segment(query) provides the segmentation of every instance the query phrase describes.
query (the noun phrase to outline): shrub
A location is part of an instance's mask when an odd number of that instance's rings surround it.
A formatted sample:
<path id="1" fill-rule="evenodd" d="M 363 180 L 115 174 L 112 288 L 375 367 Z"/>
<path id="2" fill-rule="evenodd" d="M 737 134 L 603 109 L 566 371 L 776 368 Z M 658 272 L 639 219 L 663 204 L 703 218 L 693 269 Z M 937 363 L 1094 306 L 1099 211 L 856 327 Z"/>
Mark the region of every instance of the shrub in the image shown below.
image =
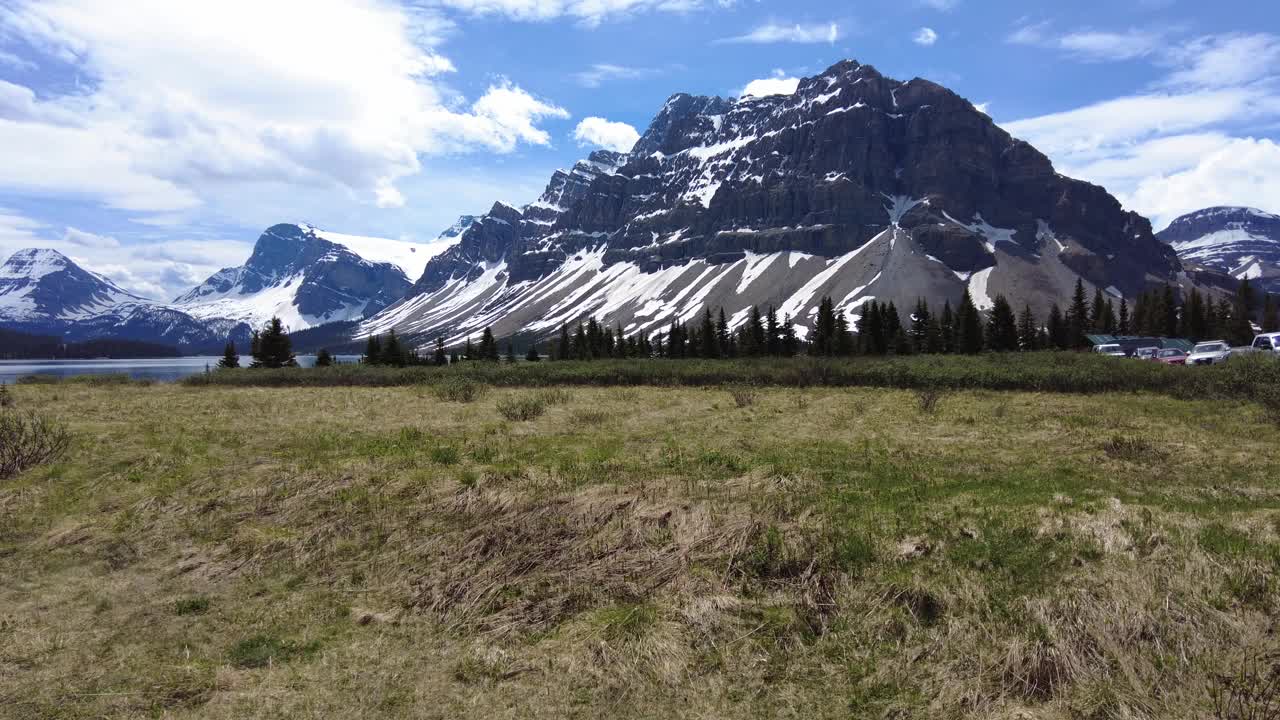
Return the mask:
<path id="1" fill-rule="evenodd" d="M 937 388 L 929 387 L 918 389 L 916 393 L 918 405 L 921 412 L 927 414 L 932 414 L 936 412 L 938 404 L 942 396 L 942 392 Z"/>
<path id="2" fill-rule="evenodd" d="M 210 606 L 210 602 L 208 598 L 203 596 L 196 596 L 194 597 L 179 599 L 175 604 L 175 611 L 177 615 L 198 615 L 206 613 Z"/>
<path id="3" fill-rule="evenodd" d="M 0 384 L 0 409 L 12 407 L 14 403 L 13 395 L 9 392 L 7 384 Z"/>
<path id="4" fill-rule="evenodd" d="M 571 401 L 572 395 L 569 391 L 563 388 L 556 387 L 544 389 L 538 392 L 535 397 L 545 405 L 550 406 L 565 404 Z"/>
<path id="5" fill-rule="evenodd" d="M 32 413 L 21 414 L 13 411 L 0 411 L 0 479 L 10 478 L 31 467 L 54 460 L 65 453 L 70 443 L 70 435 L 64 426 L 54 421 Z"/>
<path id="6" fill-rule="evenodd" d="M 304 644 L 283 640 L 271 635 L 259 634 L 237 642 L 230 650 L 230 660 L 235 666 L 243 668 L 257 668 L 276 663 L 287 662 L 296 658 L 305 658 L 315 654 L 319 647 L 317 640 Z"/>
<path id="7" fill-rule="evenodd" d="M 482 385 L 464 378 L 450 378 L 432 387 L 433 392 L 439 400 L 450 402 L 469 403 L 479 399 L 487 389 Z"/>
<path id="8" fill-rule="evenodd" d="M 750 407 L 754 404 L 756 397 L 756 393 L 755 389 L 749 386 L 735 386 L 728 389 L 737 407 L 742 408 Z"/>
<path id="9" fill-rule="evenodd" d="M 528 421 L 538 418 L 545 412 L 546 406 L 543 400 L 537 397 L 527 396 L 525 397 L 510 397 L 499 400 L 497 404 L 497 411 L 506 419 L 512 421 Z"/>
<path id="10" fill-rule="evenodd" d="M 1116 435 L 1103 444 L 1102 448 L 1107 455 L 1113 459 L 1121 460 L 1138 463 L 1159 461 L 1165 457 L 1166 453 L 1144 438 L 1133 436 L 1126 436 Z"/>

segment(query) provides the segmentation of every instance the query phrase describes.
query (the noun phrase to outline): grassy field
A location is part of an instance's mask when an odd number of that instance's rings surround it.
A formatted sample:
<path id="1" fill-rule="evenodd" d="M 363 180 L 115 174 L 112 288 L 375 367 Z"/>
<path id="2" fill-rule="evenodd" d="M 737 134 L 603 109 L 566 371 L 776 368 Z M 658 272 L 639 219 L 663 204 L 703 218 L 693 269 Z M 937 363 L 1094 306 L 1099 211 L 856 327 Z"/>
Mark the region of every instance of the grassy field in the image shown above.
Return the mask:
<path id="1" fill-rule="evenodd" d="M 874 388 L 484 387 L 456 380 L 441 386 L 291 388 L 70 383 L 18 385 L 15 404 L 61 419 L 75 436 L 67 457 L 0 484 L 0 718 L 656 717 L 959 718 L 1243 718 L 1266 702 L 1249 689 L 1280 671 L 1280 429 L 1262 406 L 1246 400 L 1186 400 L 1155 393 L 1061 394 L 981 390 L 926 391 Z"/>

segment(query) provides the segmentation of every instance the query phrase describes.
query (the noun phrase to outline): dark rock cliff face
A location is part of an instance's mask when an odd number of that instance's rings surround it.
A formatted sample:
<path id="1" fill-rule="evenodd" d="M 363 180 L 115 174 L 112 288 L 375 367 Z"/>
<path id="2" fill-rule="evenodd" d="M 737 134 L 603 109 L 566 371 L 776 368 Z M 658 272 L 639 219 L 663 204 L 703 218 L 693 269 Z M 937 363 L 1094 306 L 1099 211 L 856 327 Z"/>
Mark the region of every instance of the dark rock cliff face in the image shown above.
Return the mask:
<path id="1" fill-rule="evenodd" d="M 1280 292 L 1280 216 L 1252 208 L 1238 207 L 1211 207 L 1181 216 L 1157 235 L 1158 239 L 1169 244 L 1189 268 L 1197 272 L 1210 271 L 1228 275 L 1236 280 L 1248 278 L 1254 286 L 1272 292 Z"/>
<path id="2" fill-rule="evenodd" d="M 1102 188 L 1058 175 L 1045 155 L 1005 132 L 963 98 L 935 83 L 918 79 L 901 82 L 884 77 L 872 67 L 847 60 L 800 82 L 795 94 L 733 100 L 674 94 L 629 154 L 595 153 L 568 172 L 557 172 L 542 197 L 522 210 L 499 204 L 464 234 L 458 246 L 434 259 L 408 298 L 458 289 L 457 280 L 475 281 L 502 263 L 503 285 L 484 305 L 471 308 L 490 321 L 514 314 L 539 318 L 514 296 L 516 285 L 542 282 L 588 251 L 600 253 L 599 273 L 625 263 L 646 274 L 695 262 L 716 265 L 744 262 L 758 254 L 790 253 L 794 270 L 800 257 L 814 256 L 829 263 L 869 246 L 868 252 L 831 274 L 866 276 L 846 283 L 866 296 L 910 302 L 918 294 L 932 300 L 957 299 L 976 274 L 981 281 L 974 294 L 1000 292 L 1045 310 L 1051 300 L 1064 300 L 1076 276 L 1115 295 L 1135 296 L 1150 284 L 1170 281 L 1181 268 L 1177 255 L 1153 236 L 1148 220 L 1125 210 Z M 402 327 L 436 330 L 468 326 L 462 314 L 425 320 L 439 302 L 418 300 L 416 314 L 402 307 L 393 314 Z M 744 300 L 783 304 L 804 286 L 792 273 L 738 293 Z M 636 322 L 638 328 L 658 327 L 660 316 L 685 316 L 699 295 L 704 303 L 723 293 L 672 292 L 660 312 Z M 803 323 L 817 297 L 793 304 Z M 601 301 L 615 315 L 631 315 L 632 309 Z M 827 270 L 821 263 L 808 263 L 796 273 Z M 598 312 L 585 296 L 580 315 Z M 861 296 L 854 293 L 840 302 L 855 308 Z M 905 253 L 936 264 L 935 268 L 901 256 Z M 826 292 L 845 289 L 836 277 Z"/>

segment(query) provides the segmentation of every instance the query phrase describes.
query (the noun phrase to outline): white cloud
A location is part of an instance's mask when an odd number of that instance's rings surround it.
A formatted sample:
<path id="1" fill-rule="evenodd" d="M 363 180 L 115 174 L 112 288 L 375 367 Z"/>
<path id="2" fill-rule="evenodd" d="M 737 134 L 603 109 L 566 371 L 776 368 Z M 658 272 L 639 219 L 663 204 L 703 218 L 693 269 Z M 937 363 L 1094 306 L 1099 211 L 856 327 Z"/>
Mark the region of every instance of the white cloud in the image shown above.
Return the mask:
<path id="1" fill-rule="evenodd" d="M 1182 66 L 1166 80 L 1166 85 L 1208 87 L 1227 85 L 1243 85 L 1276 73 L 1280 65 L 1280 38 L 1274 35 L 1264 34 L 1243 35 L 1232 34 L 1198 38 L 1181 47 L 1177 47 L 1170 51 L 1170 62 Z"/>
<path id="2" fill-rule="evenodd" d="M 1226 35 L 1198 39 L 1162 52 L 1154 60 L 1170 74 L 1141 93 L 1100 102 L 1080 108 L 1004 124 L 1007 131 L 1032 143 L 1051 157 L 1060 172 L 1103 185 L 1131 209 L 1148 216 L 1158 229 L 1180 214 L 1215 204 L 1233 204 L 1280 208 L 1280 149 L 1273 140 L 1255 136 L 1280 124 L 1280 62 L 1280 38 L 1268 35 Z"/>
<path id="3" fill-rule="evenodd" d="M 435 0 L 437 5 L 477 15 L 501 15 L 511 19 L 523 21 L 546 21 L 562 17 L 570 17 L 578 20 L 585 25 L 594 26 L 608 20 L 614 20 L 645 12 L 662 12 L 685 13 L 714 5 L 706 0 Z M 729 4 L 724 0 L 719 0 L 715 5 Z"/>
<path id="4" fill-rule="evenodd" d="M 922 6 L 945 12 L 953 9 L 959 5 L 960 0 L 918 0 L 918 4 Z"/>
<path id="5" fill-rule="evenodd" d="M 1023 23 L 1005 39 L 1010 43 L 1054 48 L 1065 52 L 1081 60 L 1093 62 L 1132 60 L 1157 54 L 1168 45 L 1165 33 L 1156 31 L 1135 29 L 1120 32 L 1085 30 L 1056 34 L 1050 33 L 1050 25 L 1047 21 L 1036 23 Z"/>
<path id="6" fill-rule="evenodd" d="M 1119 33 L 1115 32 L 1081 31 L 1067 34 L 1057 39 L 1057 47 L 1074 54 L 1085 60 L 1096 61 L 1117 61 L 1130 60 L 1151 55 L 1165 46 L 1165 40 L 1162 34 L 1137 29 Z"/>
<path id="7" fill-rule="evenodd" d="M 634 127 L 626 123 L 609 121 L 599 117 L 587 117 L 578 124 L 573 133 L 573 137 L 583 146 L 596 146 L 619 152 L 629 152 L 640 136 Z"/>
<path id="8" fill-rule="evenodd" d="M 782 76 L 781 71 L 775 71 L 774 77 L 752 80 L 738 93 L 742 96 L 753 96 L 760 97 L 781 94 L 785 95 L 794 93 L 798 86 L 799 78 Z"/>
<path id="9" fill-rule="evenodd" d="M 510 152 L 520 144 L 548 144 L 551 136 L 537 123 L 567 116 L 565 111 L 504 79 L 469 106 L 436 79 L 454 66 L 434 49 L 450 25 L 428 10 L 409 11 L 390 0 L 229 0 L 219 3 L 184 3 L 167 0 L 134 0 L 126 12 L 114 12 L 96 0 L 20 0 L 0 8 L 0 24 L 86 79 L 83 92 L 40 99 L 26 87 L 4 82 L 0 91 L 0 188 L 39 193 L 75 193 L 95 197 L 111 207 L 160 213 L 191 209 L 227 188 L 272 187 L 282 206 L 309 189 L 324 193 L 341 188 L 366 205 L 397 207 L 403 203 L 395 184 L 421 171 L 420 156 L 474 150 Z"/>
<path id="10" fill-rule="evenodd" d="M 120 243 L 116 238 L 83 231 L 73 227 L 67 227 L 63 237 L 63 242 L 76 246 L 90 248 L 120 248 Z"/>
<path id="11" fill-rule="evenodd" d="M 1143 178 L 1128 195 L 1127 204 L 1151 218 L 1157 229 L 1162 228 L 1179 215 L 1205 207 L 1220 205 L 1245 205 L 1273 211 L 1280 210 L 1280 147 L 1273 139 L 1229 138 L 1213 151 L 1199 156 L 1196 164 L 1183 170 Z"/>
<path id="12" fill-rule="evenodd" d="M 621 80 L 642 78 L 654 74 L 659 71 L 651 68 L 632 67 L 603 63 L 593 64 L 589 69 L 573 74 L 579 85 L 590 88 L 595 88 L 610 80 Z"/>
<path id="13" fill-rule="evenodd" d="M 928 27 L 922 27 L 914 34 L 912 39 L 914 43 L 923 46 L 931 46 L 935 44 L 938 38 L 937 32 Z"/>
<path id="14" fill-rule="evenodd" d="M 757 27 L 744 35 L 719 39 L 719 43 L 743 43 L 762 44 L 785 43 L 834 43 L 840 36 L 840 30 L 837 23 L 798 24 L 780 24 L 771 22 Z"/>

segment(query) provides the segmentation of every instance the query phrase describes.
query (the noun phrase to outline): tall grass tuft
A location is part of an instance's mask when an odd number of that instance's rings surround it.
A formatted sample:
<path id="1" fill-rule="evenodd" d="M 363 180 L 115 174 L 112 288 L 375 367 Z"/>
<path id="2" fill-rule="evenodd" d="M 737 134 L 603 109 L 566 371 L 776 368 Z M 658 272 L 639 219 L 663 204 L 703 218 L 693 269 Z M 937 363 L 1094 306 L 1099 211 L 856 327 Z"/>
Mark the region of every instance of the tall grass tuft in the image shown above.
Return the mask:
<path id="1" fill-rule="evenodd" d="M 34 466 L 55 460 L 66 452 L 70 444 L 70 434 L 62 424 L 34 413 L 22 413 L 6 410 L 0 412 L 0 480 L 10 478 Z"/>
<path id="2" fill-rule="evenodd" d="M 510 397 L 499 400 L 496 407 L 498 411 L 505 419 L 516 422 L 533 420 L 543 415 L 546 409 L 546 404 L 544 400 L 535 396 L 524 396 L 522 397 Z"/>

